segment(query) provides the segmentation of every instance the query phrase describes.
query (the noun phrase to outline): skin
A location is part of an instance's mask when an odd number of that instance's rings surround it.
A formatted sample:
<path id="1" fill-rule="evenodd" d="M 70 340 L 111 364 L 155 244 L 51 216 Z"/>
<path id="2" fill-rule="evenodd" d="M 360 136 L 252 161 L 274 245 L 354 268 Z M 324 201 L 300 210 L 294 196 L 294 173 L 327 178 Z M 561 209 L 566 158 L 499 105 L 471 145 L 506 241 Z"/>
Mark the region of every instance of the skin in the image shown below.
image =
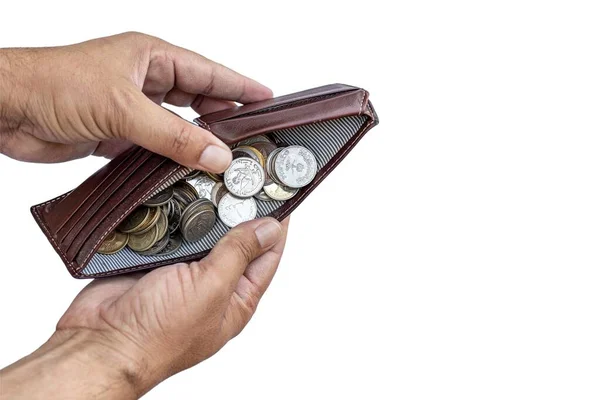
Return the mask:
<path id="1" fill-rule="evenodd" d="M 201 261 L 164 267 L 145 274 L 141 273 L 93 281 L 76 298 L 58 323 L 54 335 L 35 352 L 0 371 L 0 398 L 21 399 L 136 399 L 165 379 L 212 356 L 245 327 L 274 276 L 284 249 L 288 223 L 265 218 L 241 224 L 223 237 L 207 257 Z M 112 157 L 134 143 L 171 158 L 186 166 L 217 172 L 223 172 L 232 159 L 229 149 L 210 133 L 183 120 L 159 106 L 163 102 L 181 106 L 190 106 L 200 114 L 216 111 L 234 106 L 236 102 L 245 103 L 272 97 L 271 90 L 201 56 L 152 37 L 136 33 L 127 33 L 70 46 L 40 49 L 0 49 L 0 152 L 14 159 L 31 162 L 61 162 L 92 155 Z"/>

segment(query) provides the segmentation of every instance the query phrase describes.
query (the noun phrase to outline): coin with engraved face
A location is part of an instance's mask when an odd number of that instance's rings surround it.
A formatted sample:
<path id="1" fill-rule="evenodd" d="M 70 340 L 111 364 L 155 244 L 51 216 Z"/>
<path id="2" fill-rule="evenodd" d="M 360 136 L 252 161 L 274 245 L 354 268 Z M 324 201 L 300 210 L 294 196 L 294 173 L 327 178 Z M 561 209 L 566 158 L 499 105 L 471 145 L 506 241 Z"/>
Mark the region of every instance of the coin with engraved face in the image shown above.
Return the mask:
<path id="1" fill-rule="evenodd" d="M 307 148 L 300 146 L 289 146 L 278 153 L 274 162 L 274 172 L 280 182 L 286 186 L 292 188 L 300 188 L 309 184 L 314 178 L 317 172 L 317 162 L 314 154 Z"/>
<path id="2" fill-rule="evenodd" d="M 142 252 L 147 250 L 151 248 L 158 240 L 158 230 L 155 224 L 148 232 L 141 234 L 131 234 L 129 238 L 128 246 L 135 252 Z"/>
<path id="3" fill-rule="evenodd" d="M 159 238 L 163 238 L 167 234 L 169 225 L 168 223 L 168 219 L 165 213 L 161 210 L 159 218 L 156 224 L 158 232 L 158 236 Z"/>
<path id="4" fill-rule="evenodd" d="M 230 193 L 224 195 L 219 203 L 218 210 L 219 217 L 223 223 L 230 227 L 234 227 L 243 222 L 256 218 L 257 210 L 257 205 L 255 199 L 251 197 L 249 198 L 239 198 L 234 196 Z"/>
<path id="5" fill-rule="evenodd" d="M 227 171 L 225 171 L 224 182 L 228 190 L 236 196 L 244 198 L 250 197 L 259 192 L 262 188 L 265 182 L 265 171 L 260 163 L 250 158 L 240 158 L 233 160 Z"/>
<path id="6" fill-rule="evenodd" d="M 161 206 L 169 202 L 169 201 L 173 196 L 173 189 L 174 188 L 170 187 L 160 192 L 149 199 L 145 202 L 144 201 L 144 205 L 150 207 L 154 207 Z"/>
<path id="7" fill-rule="evenodd" d="M 153 209 L 146 207 L 139 207 L 136 209 L 124 219 L 118 227 L 118 230 L 124 233 L 130 233 L 135 231 L 146 225 L 150 217 L 151 211 Z"/>
<path id="8" fill-rule="evenodd" d="M 149 207 L 150 212 L 147 220 L 134 231 L 129 233 L 138 235 L 143 234 L 147 232 L 155 226 L 158 221 L 160 216 L 162 213 L 162 209 L 159 207 Z"/>
<path id="9" fill-rule="evenodd" d="M 201 174 L 194 178 L 188 181 L 188 182 L 195 190 L 198 194 L 199 198 L 204 198 L 210 200 L 212 189 L 215 185 L 215 181 L 204 174 Z"/>
<path id="10" fill-rule="evenodd" d="M 274 182 L 269 185 L 265 185 L 263 189 L 266 195 L 270 198 L 276 200 L 283 201 L 288 200 L 294 197 L 298 193 L 299 189 L 289 188 L 278 184 Z"/>
<path id="11" fill-rule="evenodd" d="M 113 231 L 108 235 L 98 249 L 97 252 L 101 254 L 109 255 L 117 253 L 121 250 L 126 246 L 129 239 L 129 235 L 117 231 Z"/>
<path id="12" fill-rule="evenodd" d="M 199 170 L 191 170 L 187 175 L 182 178 L 185 180 L 190 180 L 195 178 L 203 172 Z"/>

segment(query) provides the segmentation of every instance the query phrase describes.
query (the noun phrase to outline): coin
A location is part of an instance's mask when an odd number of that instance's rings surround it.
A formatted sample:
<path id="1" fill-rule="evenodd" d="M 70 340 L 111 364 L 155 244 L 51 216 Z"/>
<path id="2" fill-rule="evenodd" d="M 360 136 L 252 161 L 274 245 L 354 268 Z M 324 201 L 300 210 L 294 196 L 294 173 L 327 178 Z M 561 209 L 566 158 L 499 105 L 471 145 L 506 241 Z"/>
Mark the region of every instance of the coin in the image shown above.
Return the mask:
<path id="1" fill-rule="evenodd" d="M 155 195 L 149 199 L 144 203 L 144 205 L 150 207 L 154 207 L 161 206 L 169 202 L 169 201 L 173 196 L 173 187 L 169 187 Z"/>
<path id="2" fill-rule="evenodd" d="M 261 142 L 265 142 L 269 143 L 272 142 L 269 138 L 264 135 L 259 135 L 241 141 L 236 145 L 238 146 L 251 145 L 255 143 Z"/>
<path id="3" fill-rule="evenodd" d="M 159 218 L 156 224 L 156 225 L 158 232 L 158 238 L 162 238 L 167 235 L 169 225 L 167 217 L 165 213 L 161 211 L 160 214 Z"/>
<path id="4" fill-rule="evenodd" d="M 273 152 L 276 148 L 277 150 L 277 145 L 271 142 L 259 142 L 252 144 L 251 148 L 255 149 L 260 152 L 263 157 L 264 160 L 266 160 L 271 152 Z"/>
<path id="5" fill-rule="evenodd" d="M 98 249 L 97 252 L 101 254 L 109 255 L 117 253 L 121 250 L 126 246 L 129 239 L 129 235 L 117 231 L 113 231 L 108 235 Z"/>
<path id="6" fill-rule="evenodd" d="M 274 150 L 269 154 L 269 155 L 266 162 L 266 169 L 267 175 L 270 179 L 266 180 L 265 185 L 268 184 L 272 183 L 274 181 L 282 185 L 284 185 L 278 179 L 274 171 L 274 160 L 275 162 L 277 155 L 285 148 L 278 148 Z"/>
<path id="7" fill-rule="evenodd" d="M 145 251 L 141 251 L 137 253 L 144 256 L 150 256 L 155 255 L 163 250 L 168 245 L 169 241 L 169 235 L 165 235 L 155 243 L 152 247 Z"/>
<path id="8" fill-rule="evenodd" d="M 149 210 L 150 210 L 148 219 L 134 231 L 129 233 L 137 235 L 143 234 L 147 232 L 155 226 L 159 219 L 159 218 L 162 213 L 161 208 L 157 207 L 150 207 Z"/>
<path id="9" fill-rule="evenodd" d="M 254 195 L 254 199 L 255 198 L 264 202 L 267 201 L 272 201 L 272 199 L 265 193 L 264 188 L 261 191 Z"/>
<path id="10" fill-rule="evenodd" d="M 239 158 L 232 161 L 233 162 L 225 172 L 224 183 L 229 191 L 236 196 L 241 197 L 250 197 L 259 192 L 262 188 L 265 182 L 265 172 L 260 163 L 250 158 Z"/>
<path id="11" fill-rule="evenodd" d="M 207 199 L 199 199 L 189 205 L 184 212 L 182 216 L 181 232 L 186 241 L 193 242 L 198 241 L 208 233 L 213 227 L 216 221 L 216 216 L 213 205 Z"/>
<path id="12" fill-rule="evenodd" d="M 198 195 L 195 189 L 187 182 L 183 181 L 179 181 L 173 186 L 174 192 L 173 197 L 180 202 L 183 207 L 185 207 L 192 202 L 197 199 L 198 199 Z"/>
<path id="13" fill-rule="evenodd" d="M 215 185 L 215 181 L 203 174 L 193 179 L 188 181 L 198 194 L 199 198 L 204 198 L 210 200 L 211 193 L 212 189 Z"/>
<path id="14" fill-rule="evenodd" d="M 222 182 L 223 180 L 223 174 L 215 174 L 210 172 L 206 172 L 206 175 L 210 178 L 216 182 Z"/>
<path id="15" fill-rule="evenodd" d="M 257 205 L 255 199 L 251 197 L 249 198 L 239 198 L 234 196 L 230 193 L 228 193 L 220 200 L 218 208 L 218 213 L 220 218 L 223 223 L 230 227 L 234 227 L 240 223 L 254 219 L 257 213 Z"/>
<path id="16" fill-rule="evenodd" d="M 203 172 L 199 170 L 191 170 L 187 175 L 182 178 L 185 180 L 190 180 L 195 178 Z"/>
<path id="17" fill-rule="evenodd" d="M 182 210 L 180 205 L 178 201 L 173 201 L 172 204 L 172 212 L 168 217 L 168 233 L 172 233 L 179 228 L 181 217 Z"/>
<path id="18" fill-rule="evenodd" d="M 172 254 L 177 251 L 181 247 L 182 243 L 182 238 L 180 234 L 178 233 L 173 233 L 168 236 L 168 240 L 167 244 L 160 252 L 155 255 L 160 256 L 164 256 Z"/>
<path id="19" fill-rule="evenodd" d="M 278 184 L 274 182 L 269 185 L 265 185 L 263 189 L 266 195 L 272 199 L 282 201 L 288 200 L 294 197 L 298 193 L 299 189 L 289 188 Z"/>
<path id="20" fill-rule="evenodd" d="M 232 158 L 235 159 L 242 157 L 247 157 L 252 159 L 256 161 L 264 167 L 265 163 L 265 159 L 260 151 L 254 148 L 249 146 L 242 146 L 235 148 L 232 152 Z"/>
<path id="21" fill-rule="evenodd" d="M 151 248 L 158 240 L 158 230 L 156 224 L 147 232 L 143 234 L 131 234 L 129 238 L 128 246 L 134 251 L 138 252 L 142 252 L 147 250 Z"/>
<path id="22" fill-rule="evenodd" d="M 217 183 L 216 183 L 211 192 L 211 200 L 214 206 L 217 207 L 220 200 L 228 191 L 223 182 L 219 182 Z"/>
<path id="23" fill-rule="evenodd" d="M 299 188 L 308 185 L 315 177 L 317 170 L 317 162 L 314 154 L 307 148 L 300 146 L 288 146 L 277 154 L 274 161 L 274 169 L 275 175 L 280 182 L 291 188 Z"/>
<path id="24" fill-rule="evenodd" d="M 139 207 L 136 209 L 124 219 L 118 227 L 118 230 L 124 233 L 130 233 L 135 231 L 147 221 L 150 215 L 151 209 L 146 207 Z"/>

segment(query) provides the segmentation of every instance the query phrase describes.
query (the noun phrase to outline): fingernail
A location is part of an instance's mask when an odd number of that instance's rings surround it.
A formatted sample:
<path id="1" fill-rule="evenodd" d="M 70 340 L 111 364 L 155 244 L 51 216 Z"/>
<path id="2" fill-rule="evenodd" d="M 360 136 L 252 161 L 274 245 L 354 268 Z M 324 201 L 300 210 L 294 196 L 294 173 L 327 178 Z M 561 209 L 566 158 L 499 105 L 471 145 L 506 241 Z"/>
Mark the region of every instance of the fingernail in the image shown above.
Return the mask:
<path id="1" fill-rule="evenodd" d="M 215 145 L 210 145 L 205 148 L 201 155 L 199 162 L 201 169 L 207 170 L 211 172 L 215 172 L 220 173 L 226 170 L 230 164 L 232 159 L 231 151 L 227 148 L 222 147 Z"/>
<path id="2" fill-rule="evenodd" d="M 255 234 L 262 248 L 267 248 L 278 242 L 281 236 L 282 232 L 281 227 L 279 223 L 273 220 L 269 220 L 259 225 L 255 230 Z"/>

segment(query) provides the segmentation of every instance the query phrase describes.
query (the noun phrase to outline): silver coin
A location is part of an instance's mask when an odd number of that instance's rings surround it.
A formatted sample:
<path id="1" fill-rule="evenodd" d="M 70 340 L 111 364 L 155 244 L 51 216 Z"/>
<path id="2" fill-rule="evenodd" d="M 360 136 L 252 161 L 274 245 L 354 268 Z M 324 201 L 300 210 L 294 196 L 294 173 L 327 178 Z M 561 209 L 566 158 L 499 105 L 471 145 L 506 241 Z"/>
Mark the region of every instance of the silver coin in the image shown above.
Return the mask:
<path id="1" fill-rule="evenodd" d="M 181 232 L 185 240 L 192 242 L 198 241 L 208 233 L 213 228 L 216 221 L 216 214 L 213 206 L 209 200 L 203 199 L 199 199 L 190 204 L 184 211 L 182 217 Z"/>
<path id="2" fill-rule="evenodd" d="M 265 185 L 263 189 L 266 195 L 270 198 L 276 200 L 283 201 L 288 200 L 294 197 L 298 193 L 299 189 L 289 188 L 278 184 L 274 182 L 269 185 Z"/>
<path id="3" fill-rule="evenodd" d="M 182 211 L 180 203 L 177 201 L 173 200 L 172 203 L 172 212 L 168 217 L 168 223 L 169 225 L 168 230 L 169 234 L 174 232 L 179 228 L 181 220 L 181 215 Z"/>
<path id="4" fill-rule="evenodd" d="M 239 198 L 234 196 L 230 193 L 224 195 L 219 203 L 218 210 L 219 217 L 224 224 L 230 227 L 234 227 L 243 222 L 256 218 L 257 212 L 257 205 L 255 199 L 251 197 L 249 198 Z"/>
<path id="5" fill-rule="evenodd" d="M 144 202 L 144 205 L 150 207 L 156 207 L 161 206 L 169 202 L 173 196 L 174 192 L 172 187 L 170 187 L 158 193 L 149 199 Z"/>
<path id="6" fill-rule="evenodd" d="M 272 201 L 272 198 L 267 195 L 264 190 L 264 187 L 261 191 L 254 195 L 254 198 L 264 202 L 267 201 Z"/>
<path id="7" fill-rule="evenodd" d="M 315 178 L 317 171 L 317 163 L 315 155 L 307 148 L 300 146 L 289 146 L 278 153 L 274 161 L 274 172 L 278 180 L 286 186 L 292 188 L 300 188 L 309 184 Z"/>
<path id="8" fill-rule="evenodd" d="M 166 246 L 160 252 L 155 255 L 160 256 L 164 256 L 172 254 L 178 250 L 181 246 L 183 241 L 181 236 L 179 233 L 175 233 L 168 236 L 168 241 Z"/>
<path id="9" fill-rule="evenodd" d="M 270 153 L 267 159 L 266 166 L 267 178 L 265 184 L 266 185 L 273 183 L 274 181 L 282 185 L 284 185 L 278 179 L 275 173 L 274 168 L 274 162 L 277 156 L 284 148 L 277 148 Z"/>
<path id="10" fill-rule="evenodd" d="M 204 198 L 210 200 L 211 198 L 211 193 L 214 186 L 216 182 L 207 176 L 203 174 L 193 178 L 195 179 L 188 180 L 188 182 L 195 190 L 198 194 L 199 198 Z"/>
<path id="11" fill-rule="evenodd" d="M 249 158 L 238 158 L 233 160 L 229 168 L 225 171 L 224 182 L 228 190 L 236 196 L 244 198 L 250 197 L 259 192 L 262 188 L 265 182 L 265 173 L 263 168 L 259 162 Z"/>
<path id="12" fill-rule="evenodd" d="M 215 207 L 217 207 L 220 200 L 228 191 L 223 182 L 217 182 L 214 186 L 211 193 L 211 201 Z"/>

